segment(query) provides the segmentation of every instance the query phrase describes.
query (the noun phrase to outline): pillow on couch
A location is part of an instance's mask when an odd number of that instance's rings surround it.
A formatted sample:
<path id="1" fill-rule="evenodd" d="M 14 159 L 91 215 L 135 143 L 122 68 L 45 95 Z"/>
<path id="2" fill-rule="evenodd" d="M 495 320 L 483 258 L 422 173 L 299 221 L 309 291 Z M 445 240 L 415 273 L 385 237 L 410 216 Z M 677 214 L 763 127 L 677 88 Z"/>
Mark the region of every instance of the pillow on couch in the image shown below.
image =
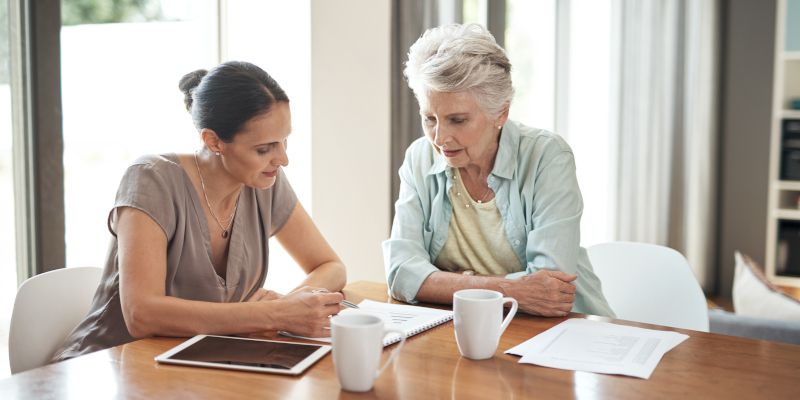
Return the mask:
<path id="1" fill-rule="evenodd" d="M 737 251 L 735 255 L 736 265 L 732 293 L 734 307 L 736 314 L 762 318 L 800 321 L 800 301 L 784 293 L 778 288 L 767 280 L 763 272 L 756 262 Z"/>

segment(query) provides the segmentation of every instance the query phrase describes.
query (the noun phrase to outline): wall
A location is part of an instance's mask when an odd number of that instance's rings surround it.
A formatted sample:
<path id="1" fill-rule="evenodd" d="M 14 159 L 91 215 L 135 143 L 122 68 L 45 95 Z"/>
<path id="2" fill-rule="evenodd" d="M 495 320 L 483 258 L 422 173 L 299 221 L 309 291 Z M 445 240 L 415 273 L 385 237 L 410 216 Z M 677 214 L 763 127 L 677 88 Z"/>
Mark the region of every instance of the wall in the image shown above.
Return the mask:
<path id="1" fill-rule="evenodd" d="M 390 95 L 390 0 L 350 0 L 346 1 L 311 1 L 312 52 L 311 56 L 312 126 L 312 214 L 319 228 L 348 267 L 348 281 L 365 280 L 384 281 L 384 273 L 380 243 L 389 235 L 390 176 L 389 159 Z"/>
<path id="2" fill-rule="evenodd" d="M 738 250 L 749 255 L 763 265 L 765 258 L 770 135 L 775 18 L 775 0 L 756 1 L 744 0 L 722 1 L 722 52 L 720 60 L 720 165 L 718 255 L 718 295 L 730 297 L 734 266 L 733 252 Z"/>

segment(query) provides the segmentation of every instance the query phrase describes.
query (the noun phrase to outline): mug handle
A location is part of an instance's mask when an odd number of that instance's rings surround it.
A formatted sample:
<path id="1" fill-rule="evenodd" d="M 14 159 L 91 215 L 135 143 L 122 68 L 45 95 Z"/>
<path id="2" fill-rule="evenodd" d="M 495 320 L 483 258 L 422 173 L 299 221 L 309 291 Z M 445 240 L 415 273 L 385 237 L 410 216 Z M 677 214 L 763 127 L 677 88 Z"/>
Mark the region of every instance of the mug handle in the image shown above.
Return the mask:
<path id="1" fill-rule="evenodd" d="M 503 322 L 502 322 L 500 330 L 499 335 L 502 335 L 518 310 L 518 304 L 517 300 L 511 297 L 504 297 L 503 300 L 503 304 L 512 303 L 512 306 Z"/>
<path id="2" fill-rule="evenodd" d="M 384 334 L 384 338 L 388 333 L 395 333 L 399 334 L 401 339 L 396 349 L 393 350 L 391 354 L 387 360 L 376 373 L 375 376 L 376 378 L 381 375 L 388 365 L 392 363 L 404 345 L 406 338 L 406 336 L 404 332 L 398 329 L 387 329 Z"/>

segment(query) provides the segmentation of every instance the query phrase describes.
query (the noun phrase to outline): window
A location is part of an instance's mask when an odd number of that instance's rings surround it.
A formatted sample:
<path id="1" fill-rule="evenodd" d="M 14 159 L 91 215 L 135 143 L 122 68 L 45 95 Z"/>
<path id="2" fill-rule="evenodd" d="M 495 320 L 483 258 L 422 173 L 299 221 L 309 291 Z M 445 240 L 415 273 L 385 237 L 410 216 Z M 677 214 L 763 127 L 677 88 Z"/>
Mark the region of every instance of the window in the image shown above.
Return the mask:
<path id="1" fill-rule="evenodd" d="M 62 4 L 62 20 L 61 41 L 66 251 L 67 266 L 103 266 L 105 256 L 110 237 L 106 225 L 107 214 L 113 204 L 117 187 L 126 167 L 140 155 L 173 152 L 190 152 L 197 148 L 198 139 L 189 116 L 183 107 L 183 96 L 177 86 L 179 79 L 188 71 L 216 64 L 217 56 L 216 2 L 211 0 L 189 1 L 157 1 L 135 2 L 140 5 L 105 15 L 112 2 L 96 2 L 97 6 L 73 17 L 74 1 L 64 0 Z"/>
<path id="2" fill-rule="evenodd" d="M 9 35 L 9 7 L 8 0 L 0 0 L 0 226 L 4 227 L 0 231 L 0 379 L 10 375 L 8 363 L 8 338 L 9 324 L 17 286 L 16 252 L 14 208 L 14 196 L 12 162 L 12 118 Z"/>
<path id="3" fill-rule="evenodd" d="M 610 215 L 611 177 L 613 166 L 609 112 L 609 103 L 611 99 L 610 82 L 611 0 L 573 0 L 560 2 L 556 0 L 506 0 L 505 37 L 505 48 L 512 64 L 512 78 L 516 92 L 510 111 L 510 118 L 530 126 L 550 130 L 564 137 L 573 149 L 577 167 L 577 175 L 584 201 L 584 212 L 581 224 L 581 244 L 585 245 L 613 240 L 613 219 Z M 486 25 L 489 0 L 463 0 L 463 22 Z"/>
<path id="4" fill-rule="evenodd" d="M 310 1 L 260 0 L 227 2 L 226 18 L 223 30 L 226 36 L 223 60 L 246 60 L 260 66 L 276 79 L 290 98 L 292 118 L 292 133 L 289 139 L 288 155 L 290 162 L 285 171 L 300 202 L 307 212 L 311 213 L 311 87 L 311 20 Z M 270 259 L 266 288 L 285 293 L 297 286 L 306 275 L 276 240 L 272 239 L 270 243 Z M 293 38 L 289 40 L 278 39 L 286 37 Z"/>
<path id="5" fill-rule="evenodd" d="M 611 186 L 614 167 L 612 134 L 610 130 L 611 74 L 611 0 L 572 0 L 566 13 L 568 17 L 568 64 L 558 68 L 567 70 L 565 90 L 557 95 L 564 99 L 556 104 L 564 105 L 565 128 L 558 130 L 568 141 L 574 152 L 577 169 L 577 175 L 584 201 L 584 210 L 581 226 L 581 242 L 583 246 L 614 240 L 614 220 L 612 212 L 611 197 L 614 190 Z"/>
<path id="6" fill-rule="evenodd" d="M 220 61 L 241 60 L 252 62 L 268 71 L 290 95 L 293 129 L 289 150 L 290 164 L 286 171 L 301 203 L 310 211 L 310 3 L 306 1 L 239 1 L 235 2 L 168 0 L 143 1 L 106 16 L 110 0 L 100 1 L 105 4 L 94 12 L 73 13 L 69 0 L 64 0 L 62 12 L 64 17 L 61 35 L 64 135 L 64 158 L 67 266 L 103 265 L 110 236 L 106 227 L 106 219 L 125 168 L 140 155 L 173 152 L 192 152 L 199 148 L 200 141 L 189 115 L 184 109 L 182 93 L 177 88 L 178 81 L 186 73 L 196 69 L 213 67 Z M 305 275 L 278 243 L 272 241 L 267 288 L 285 292 L 300 282 Z M 269 39 L 291 36 L 293 41 Z"/>

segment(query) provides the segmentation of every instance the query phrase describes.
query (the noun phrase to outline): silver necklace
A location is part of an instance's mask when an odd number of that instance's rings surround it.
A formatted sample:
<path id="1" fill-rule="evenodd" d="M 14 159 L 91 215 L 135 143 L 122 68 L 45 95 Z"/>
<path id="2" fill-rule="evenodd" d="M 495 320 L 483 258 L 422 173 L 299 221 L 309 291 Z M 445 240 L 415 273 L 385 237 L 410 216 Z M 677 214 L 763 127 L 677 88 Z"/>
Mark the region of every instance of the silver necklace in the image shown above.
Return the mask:
<path id="1" fill-rule="evenodd" d="M 205 200 L 210 211 L 212 216 L 222 230 L 221 238 L 228 239 L 230 230 L 238 207 L 239 196 L 237 199 L 234 209 L 232 213 L 228 219 L 226 219 L 227 223 L 225 227 L 215 213 L 207 195 L 203 177 L 200 169 L 199 164 L 197 157 L 197 151 L 194 154 L 194 159 L 200 180 L 201 186 L 204 196 Z"/>
<path id="2" fill-rule="evenodd" d="M 476 200 L 480 205 L 484 202 L 491 192 L 491 187 L 487 186 L 486 191 L 481 198 Z M 464 183 L 463 179 L 461 179 L 461 184 L 456 186 L 456 193 L 457 197 L 461 198 L 462 194 L 460 188 L 462 187 L 466 190 L 466 186 Z M 457 180 L 460 175 L 460 171 L 454 168 L 456 170 L 453 174 L 453 180 Z M 465 208 L 470 208 L 469 198 L 463 199 Z M 466 196 L 468 197 L 468 192 Z"/>

